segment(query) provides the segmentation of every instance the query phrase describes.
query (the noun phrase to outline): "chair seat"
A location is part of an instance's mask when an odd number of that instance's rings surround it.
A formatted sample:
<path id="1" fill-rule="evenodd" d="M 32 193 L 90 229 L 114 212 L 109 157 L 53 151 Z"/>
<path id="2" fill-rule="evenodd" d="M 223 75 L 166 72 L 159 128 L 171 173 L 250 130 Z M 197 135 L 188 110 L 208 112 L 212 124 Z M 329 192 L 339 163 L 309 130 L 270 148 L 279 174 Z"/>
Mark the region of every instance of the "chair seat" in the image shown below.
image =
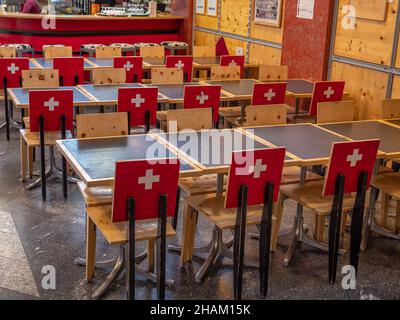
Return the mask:
<path id="1" fill-rule="evenodd" d="M 216 225 L 222 230 L 228 229 L 232 229 L 235 227 L 235 223 L 237 212 L 237 208 L 229 209 L 224 208 L 225 197 L 224 195 L 216 197 L 215 193 L 211 194 L 208 194 L 192 196 L 185 199 L 187 203 L 197 211 L 203 214 L 205 218 L 211 222 Z M 253 225 L 260 224 L 261 220 L 262 210 L 262 206 L 256 205 L 258 206 L 251 206 L 247 207 L 247 214 L 246 225 Z M 273 223 L 277 220 L 273 215 Z"/>
<path id="2" fill-rule="evenodd" d="M 88 216 L 93 222 L 109 244 L 114 245 L 123 244 L 127 242 L 127 238 L 126 229 L 127 223 L 111 223 L 111 206 L 101 206 L 97 207 L 87 208 L 86 212 Z M 157 222 L 154 220 L 149 220 L 145 221 L 136 221 L 135 238 L 136 241 L 154 240 L 157 238 Z M 176 234 L 171 225 L 167 222 L 167 237 L 172 237 Z"/>
<path id="3" fill-rule="evenodd" d="M 111 43 L 110 46 L 125 48 L 129 48 L 134 49 L 134 45 L 133 44 L 125 43 Z"/>
<path id="4" fill-rule="evenodd" d="M 168 47 L 186 47 L 184 48 L 188 47 L 188 44 L 184 42 L 174 41 L 165 41 L 161 42 L 161 45 Z"/>
<path id="5" fill-rule="evenodd" d="M 239 106 L 234 106 L 232 107 L 221 107 L 219 110 L 219 114 L 221 115 L 225 118 L 226 117 L 240 117 L 241 115 L 241 107 Z"/>
<path id="6" fill-rule="evenodd" d="M 302 185 L 295 184 L 285 185 L 281 186 L 281 192 L 286 196 L 292 199 L 307 208 L 314 210 L 317 214 L 321 215 L 325 215 L 330 213 L 332 208 L 333 196 L 324 196 L 322 193 L 323 189 L 324 181 L 315 181 Z M 353 210 L 354 202 L 355 198 L 349 194 L 345 194 L 343 204 L 343 211 L 346 212 Z"/>
<path id="7" fill-rule="evenodd" d="M 29 129 L 20 129 L 20 133 L 23 138 L 28 146 L 40 146 L 40 141 L 39 132 L 32 132 L 31 133 Z M 56 140 L 60 140 L 61 138 L 61 132 L 57 131 L 57 132 L 52 131 L 54 132 L 45 132 L 45 145 L 54 145 Z M 69 131 L 66 132 L 66 137 L 67 139 L 71 139 L 73 134 Z"/>
<path id="8" fill-rule="evenodd" d="M 155 43 L 151 43 L 139 42 L 141 43 L 136 43 L 135 42 L 134 47 L 138 48 L 143 47 L 147 47 L 160 46 L 159 44 Z"/>
<path id="9" fill-rule="evenodd" d="M 179 179 L 179 187 L 185 192 L 189 195 L 197 195 L 211 193 L 215 193 L 217 184 L 217 175 L 215 174 L 213 175 L 206 175 L 199 177 L 183 178 Z M 225 190 L 228 177 L 224 176 L 224 190 Z"/>
<path id="10" fill-rule="evenodd" d="M 99 206 L 110 205 L 112 204 L 113 194 L 113 189 L 110 187 L 93 187 L 89 188 L 81 181 L 77 182 L 78 188 L 82 195 L 85 201 L 87 207 L 94 207 Z"/>
<path id="11" fill-rule="evenodd" d="M 103 47 L 106 45 L 102 44 L 84 44 L 80 46 L 82 47 L 80 48 L 87 50 L 94 50 L 98 47 Z"/>
<path id="12" fill-rule="evenodd" d="M 371 184 L 375 187 L 379 189 L 383 192 L 391 196 L 396 200 L 400 200 L 400 173 L 393 172 L 391 173 L 387 173 L 379 175 L 373 178 Z"/>
<path id="13" fill-rule="evenodd" d="M 13 44 L 4 44 L 0 46 L 3 47 L 13 47 L 17 50 L 25 50 L 33 48 L 31 46 L 31 45 L 23 43 L 15 43 Z"/>
<path id="14" fill-rule="evenodd" d="M 295 184 L 299 184 L 300 180 L 301 167 L 285 167 L 283 170 L 281 180 L 281 185 Z M 323 177 L 317 174 L 310 171 L 307 171 L 306 176 L 306 182 L 320 181 L 324 179 Z"/>

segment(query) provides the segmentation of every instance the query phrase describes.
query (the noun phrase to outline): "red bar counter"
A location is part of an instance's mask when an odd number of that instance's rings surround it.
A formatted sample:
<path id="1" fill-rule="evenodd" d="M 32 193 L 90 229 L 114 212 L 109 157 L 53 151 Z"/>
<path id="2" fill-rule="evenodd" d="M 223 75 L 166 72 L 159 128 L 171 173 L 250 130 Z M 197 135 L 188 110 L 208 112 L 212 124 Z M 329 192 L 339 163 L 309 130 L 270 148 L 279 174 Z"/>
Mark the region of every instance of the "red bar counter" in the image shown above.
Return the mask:
<path id="1" fill-rule="evenodd" d="M 47 19 L 47 15 L 37 14 L 7 13 L 0 15 L 0 44 L 11 43 L 27 43 L 34 47 L 36 51 L 40 52 L 43 45 L 50 44 L 62 44 L 72 46 L 74 51 L 78 52 L 81 44 L 94 43 L 108 44 L 116 42 L 134 43 L 139 42 L 152 42 L 159 43 L 163 41 L 186 41 L 183 30 L 185 17 L 181 16 L 169 15 L 153 17 L 113 17 L 82 15 L 56 15 L 55 29 L 48 28 L 44 28 L 42 23 L 43 19 Z"/>

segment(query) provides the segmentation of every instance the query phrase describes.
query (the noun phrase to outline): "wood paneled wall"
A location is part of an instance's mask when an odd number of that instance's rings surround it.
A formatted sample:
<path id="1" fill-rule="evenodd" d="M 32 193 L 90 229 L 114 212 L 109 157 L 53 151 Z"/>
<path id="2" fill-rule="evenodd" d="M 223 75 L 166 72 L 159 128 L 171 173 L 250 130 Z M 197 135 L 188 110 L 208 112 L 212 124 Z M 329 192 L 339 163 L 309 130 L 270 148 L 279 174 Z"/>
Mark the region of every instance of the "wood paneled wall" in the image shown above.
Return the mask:
<path id="1" fill-rule="evenodd" d="M 213 45 L 219 37 L 220 32 L 224 33 L 224 37 L 228 47 L 230 54 L 235 54 L 238 47 L 242 48 L 244 53 L 250 62 L 275 65 L 279 65 L 281 61 L 281 49 L 258 43 L 252 42 L 258 40 L 271 42 L 280 45 L 282 44 L 283 29 L 282 27 L 284 22 L 282 16 L 282 26 L 278 28 L 270 26 L 254 23 L 252 18 L 253 14 L 254 0 L 218 0 L 220 3 L 220 12 L 218 12 L 219 17 L 212 17 L 205 15 L 195 14 L 195 26 L 202 28 L 202 31 L 194 31 L 194 41 L 195 45 Z M 241 39 L 236 39 L 228 36 L 230 34 L 241 37 Z M 218 22 L 220 17 L 220 26 Z"/>

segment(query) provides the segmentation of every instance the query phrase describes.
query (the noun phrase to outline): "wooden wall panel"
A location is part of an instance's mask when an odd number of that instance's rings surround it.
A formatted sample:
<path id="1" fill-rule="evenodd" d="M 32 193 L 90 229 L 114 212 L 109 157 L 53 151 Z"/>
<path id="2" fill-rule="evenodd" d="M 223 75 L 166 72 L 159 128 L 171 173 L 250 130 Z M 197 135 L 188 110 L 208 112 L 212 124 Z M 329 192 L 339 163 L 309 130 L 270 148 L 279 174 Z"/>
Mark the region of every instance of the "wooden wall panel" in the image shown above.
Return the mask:
<path id="1" fill-rule="evenodd" d="M 248 30 L 249 8 L 249 0 L 221 0 L 221 31 L 226 32 L 233 33 L 239 35 L 246 36 Z"/>
<path id="2" fill-rule="evenodd" d="M 241 47 L 243 50 L 243 55 L 246 55 L 247 53 L 247 42 L 240 40 L 227 37 L 224 37 L 226 44 L 228 48 L 230 56 L 231 55 L 235 55 L 236 53 L 236 48 Z"/>
<path id="3" fill-rule="evenodd" d="M 217 40 L 217 36 L 213 34 L 199 31 L 195 31 L 195 36 L 194 34 L 195 39 L 194 41 L 194 45 L 203 46 L 215 46 Z"/>
<path id="4" fill-rule="evenodd" d="M 347 29 L 342 28 L 342 20 L 346 17 L 342 12 L 343 6 L 349 4 L 351 0 L 340 0 L 339 12 L 337 24 L 337 31 L 334 52 L 335 55 L 351 58 L 384 65 L 390 65 L 391 56 L 395 26 L 398 3 L 398 0 L 394 0 L 393 3 L 389 3 L 387 18 L 385 22 L 381 22 L 362 19 L 357 19 L 355 30 Z"/>
<path id="5" fill-rule="evenodd" d="M 200 27 L 202 27 L 214 30 L 218 30 L 218 17 L 210 17 L 206 15 L 202 15 L 196 14 L 195 17 L 195 26 Z"/>
<path id="6" fill-rule="evenodd" d="M 400 99 L 400 76 L 394 76 L 394 78 L 392 92 L 391 98 L 396 99 Z"/>
<path id="7" fill-rule="evenodd" d="M 385 73 L 373 70 L 342 63 L 334 62 L 332 68 L 332 80 L 345 80 L 346 84 L 345 91 L 349 93 L 350 98 L 355 100 L 355 118 L 360 120 L 369 119 L 374 119 L 379 118 L 381 101 L 385 98 L 388 75 Z"/>
<path id="8" fill-rule="evenodd" d="M 250 45 L 249 58 L 249 62 L 254 63 L 270 65 L 280 65 L 281 63 L 281 50 L 279 49 L 261 45 L 252 43 Z"/>
<path id="9" fill-rule="evenodd" d="M 252 7 L 253 9 L 251 23 L 251 36 L 252 38 L 264 40 L 273 42 L 278 43 L 282 43 L 283 33 L 284 16 L 285 8 L 285 0 L 282 10 L 282 14 L 281 27 L 279 28 L 274 27 L 260 24 L 259 23 L 255 23 L 253 22 L 254 12 L 254 0 L 252 0 Z"/>

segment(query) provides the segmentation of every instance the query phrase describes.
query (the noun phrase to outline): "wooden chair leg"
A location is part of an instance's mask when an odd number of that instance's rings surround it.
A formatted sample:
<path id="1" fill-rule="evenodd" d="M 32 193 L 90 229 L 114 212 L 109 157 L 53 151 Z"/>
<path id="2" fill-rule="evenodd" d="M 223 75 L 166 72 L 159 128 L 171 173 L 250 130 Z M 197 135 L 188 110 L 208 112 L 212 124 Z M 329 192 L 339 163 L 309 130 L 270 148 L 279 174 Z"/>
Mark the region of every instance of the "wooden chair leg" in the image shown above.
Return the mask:
<path id="1" fill-rule="evenodd" d="M 388 213 L 389 207 L 390 195 L 382 192 L 382 199 L 381 210 L 380 223 L 383 228 L 387 228 Z"/>
<path id="2" fill-rule="evenodd" d="M 324 241 L 325 227 L 325 223 L 326 217 L 323 215 L 315 215 L 314 226 L 314 239 L 319 242 L 323 242 Z"/>
<path id="3" fill-rule="evenodd" d="M 395 227 L 395 232 L 398 233 L 399 233 L 400 229 L 400 200 L 396 202 L 396 210 Z"/>
<path id="4" fill-rule="evenodd" d="M 27 153 L 27 146 L 21 133 L 20 136 L 20 154 L 21 160 L 20 158 L 21 164 L 21 181 L 24 182 L 26 181 L 26 171 Z"/>
<path id="5" fill-rule="evenodd" d="M 28 150 L 28 165 L 29 175 L 29 179 L 32 179 L 33 175 L 33 164 L 34 154 L 35 148 L 33 147 L 29 147 Z"/>
<path id="6" fill-rule="evenodd" d="M 348 216 L 347 212 L 342 212 L 341 230 L 341 236 L 344 236 L 346 230 L 347 224 Z"/>
<path id="7" fill-rule="evenodd" d="M 148 240 L 147 244 L 148 258 L 148 272 L 154 272 L 155 258 L 155 240 L 151 240 L 153 239 L 149 240 Z"/>
<path id="8" fill-rule="evenodd" d="M 86 280 L 87 282 L 91 282 L 93 278 L 94 274 L 95 267 L 96 249 L 96 227 L 95 225 L 88 215 L 86 215 L 87 219 L 86 228 Z"/>
<path id="9" fill-rule="evenodd" d="M 181 262 L 181 266 L 186 266 L 187 262 L 191 261 L 193 253 L 194 243 L 198 212 L 194 210 L 185 202 L 183 210 L 183 218 L 182 241 Z"/>
<path id="10" fill-rule="evenodd" d="M 281 192 L 279 194 L 278 202 L 277 202 L 274 207 L 274 214 L 277 219 L 276 220 L 275 226 L 273 229 L 271 243 L 271 251 L 275 251 L 277 246 L 279 235 L 280 228 L 282 219 L 283 211 L 284 200 L 284 196 Z"/>

